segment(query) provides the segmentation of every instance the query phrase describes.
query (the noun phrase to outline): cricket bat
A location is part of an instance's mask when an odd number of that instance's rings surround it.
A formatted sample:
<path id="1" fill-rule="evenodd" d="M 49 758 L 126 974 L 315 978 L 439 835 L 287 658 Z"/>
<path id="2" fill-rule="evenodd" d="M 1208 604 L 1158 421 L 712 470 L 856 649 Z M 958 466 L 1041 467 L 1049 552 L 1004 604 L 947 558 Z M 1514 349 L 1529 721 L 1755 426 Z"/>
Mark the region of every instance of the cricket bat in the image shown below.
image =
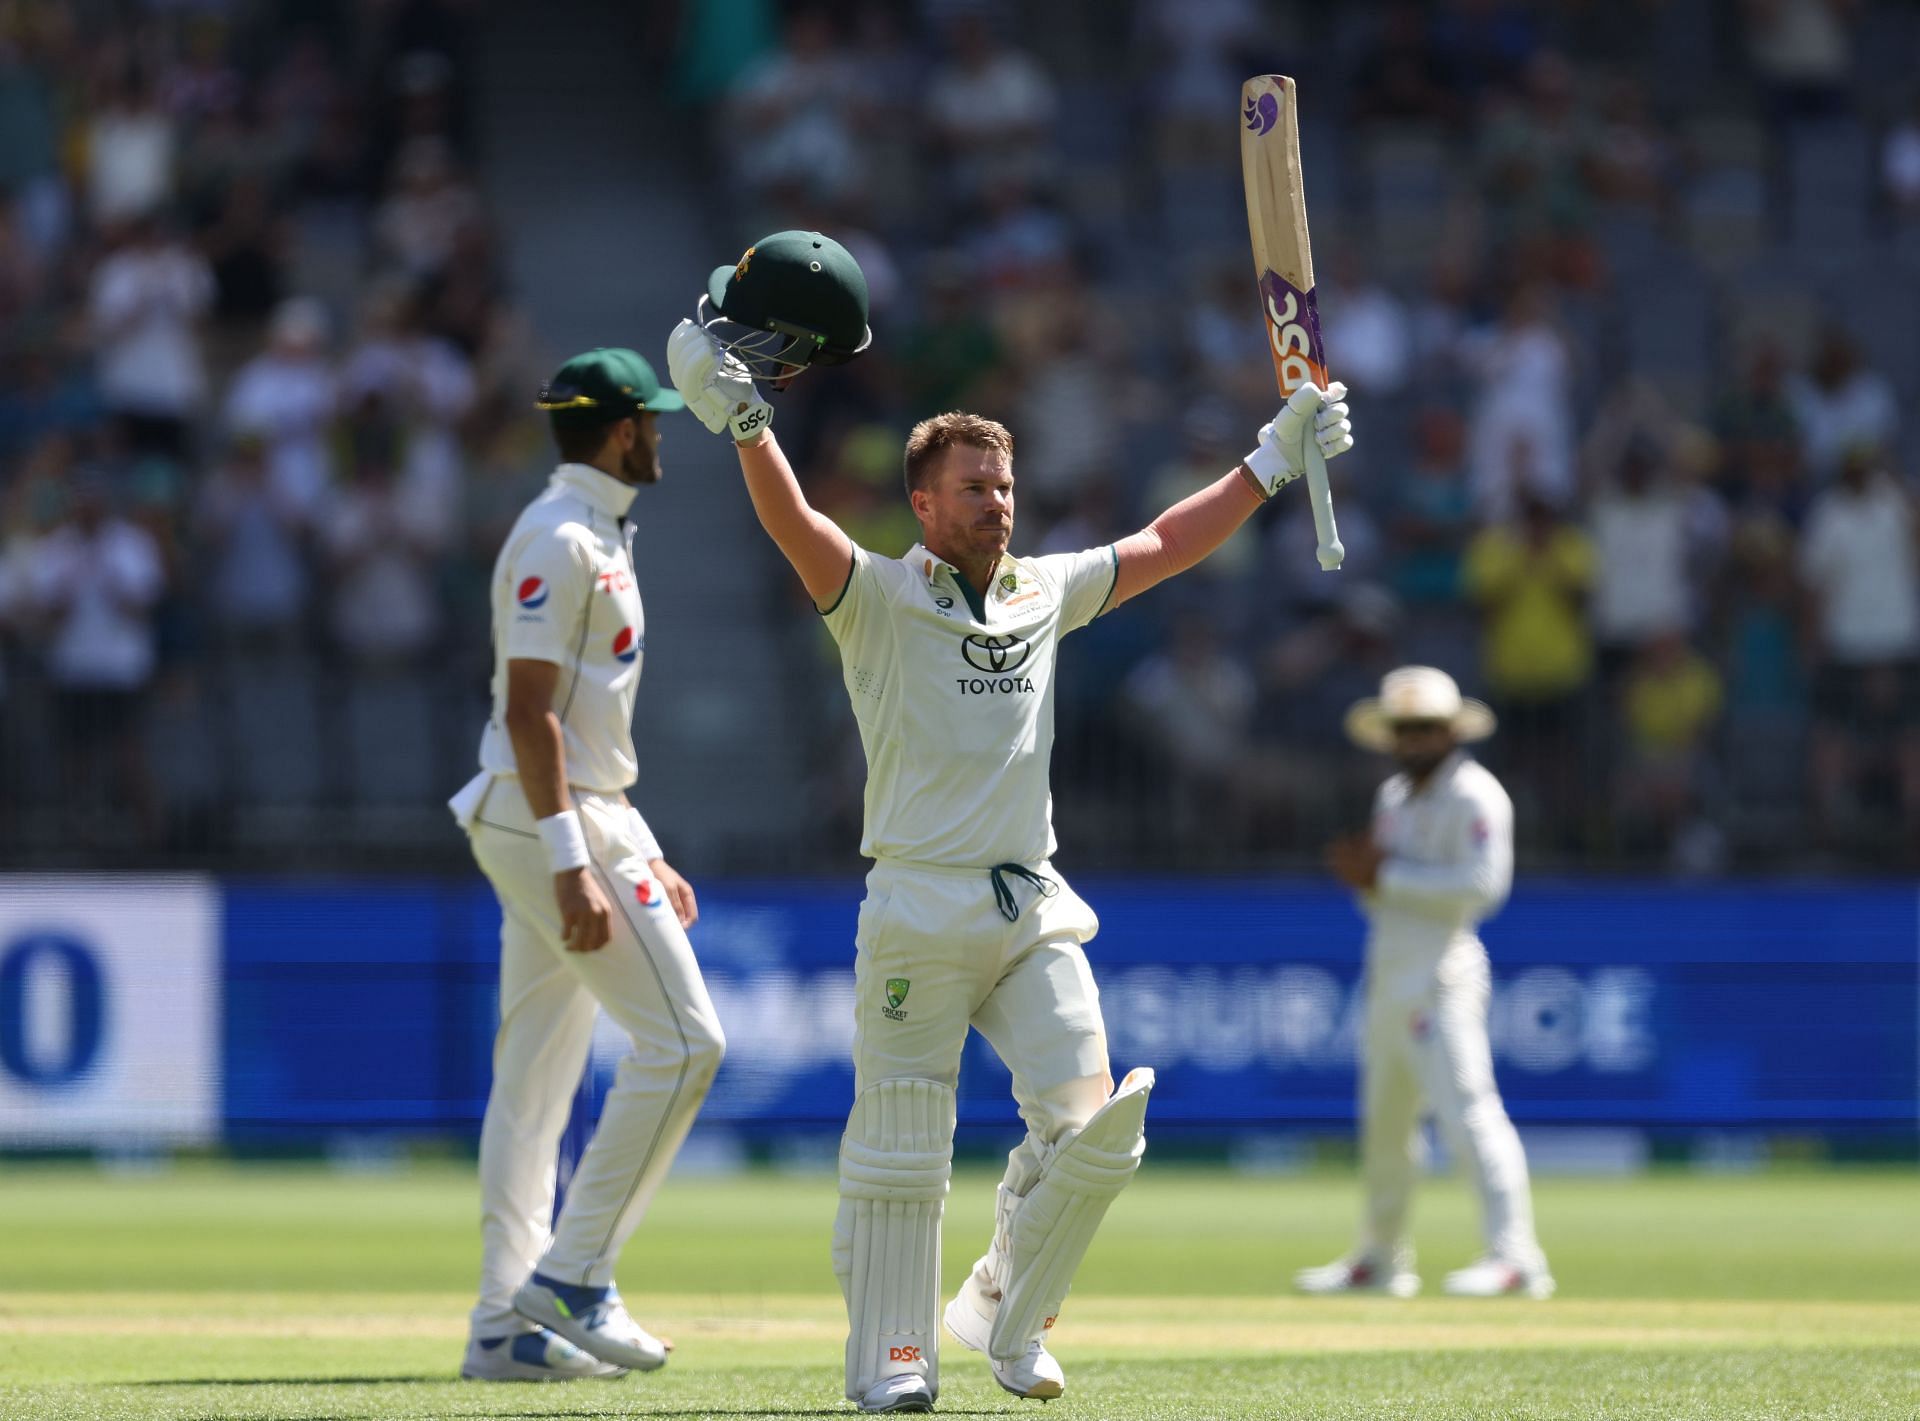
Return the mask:
<path id="1" fill-rule="evenodd" d="M 1315 298 L 1315 288 L 1299 152 L 1295 81 L 1287 76 L 1267 75 L 1246 80 L 1241 93 L 1241 158 L 1254 265 L 1279 389 L 1283 399 L 1309 381 L 1324 388 L 1329 381 Z M 1339 568 L 1345 553 L 1338 537 L 1324 457 L 1311 433 L 1306 442 L 1306 478 L 1317 540 L 1317 558 L 1323 571 Z"/>

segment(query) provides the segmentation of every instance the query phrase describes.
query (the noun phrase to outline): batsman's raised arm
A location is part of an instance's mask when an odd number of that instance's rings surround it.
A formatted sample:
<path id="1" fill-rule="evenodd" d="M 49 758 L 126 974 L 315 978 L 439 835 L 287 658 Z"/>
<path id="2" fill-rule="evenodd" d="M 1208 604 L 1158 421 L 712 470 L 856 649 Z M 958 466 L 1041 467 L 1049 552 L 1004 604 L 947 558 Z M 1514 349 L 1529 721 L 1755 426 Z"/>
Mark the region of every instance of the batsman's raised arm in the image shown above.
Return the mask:
<path id="1" fill-rule="evenodd" d="M 829 605 L 846 585 L 853 558 L 851 539 L 839 526 L 808 503 L 789 464 L 770 429 L 737 446 L 742 471 L 759 521 L 795 570 L 816 605 Z"/>
<path id="2" fill-rule="evenodd" d="M 1144 529 L 1115 543 L 1117 572 L 1112 602 L 1115 606 L 1200 563 L 1227 540 L 1264 501 L 1304 472 L 1309 433 L 1328 460 L 1349 450 L 1353 443 L 1345 386 L 1337 382 L 1325 390 L 1308 384 L 1295 392 L 1273 421 L 1261 429 L 1257 447 L 1231 473 L 1166 510 Z"/>

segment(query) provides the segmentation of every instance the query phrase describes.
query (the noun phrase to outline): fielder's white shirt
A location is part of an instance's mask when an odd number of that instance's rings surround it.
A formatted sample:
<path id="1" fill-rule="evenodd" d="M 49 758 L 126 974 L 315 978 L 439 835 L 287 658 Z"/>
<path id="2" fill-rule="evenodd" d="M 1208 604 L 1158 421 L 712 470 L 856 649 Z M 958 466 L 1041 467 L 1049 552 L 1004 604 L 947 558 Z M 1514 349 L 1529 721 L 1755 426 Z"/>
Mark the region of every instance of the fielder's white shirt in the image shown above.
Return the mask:
<path id="1" fill-rule="evenodd" d="M 1478 946 L 1477 925 L 1502 905 L 1512 888 L 1512 802 L 1495 777 L 1480 764 L 1458 751 L 1448 757 L 1417 793 L 1405 773 L 1390 778 L 1377 792 L 1372 829 L 1374 842 L 1388 853 L 1374 889 L 1361 897 L 1369 923 L 1368 960 L 1372 968 L 1433 968 L 1453 946 Z"/>
<path id="2" fill-rule="evenodd" d="M 635 783 L 638 768 L 630 727 L 644 649 L 644 618 L 631 555 L 631 529 L 623 522 L 636 490 L 587 464 L 562 464 L 544 491 L 520 516 L 498 556 L 491 583 L 494 659 L 491 715 L 480 744 L 482 773 L 517 774 L 517 763 L 505 723 L 508 661 L 516 659 L 547 661 L 561 668 L 552 706 L 562 725 L 569 784 L 604 793 L 619 793 Z"/>
<path id="3" fill-rule="evenodd" d="M 857 719 L 868 765 L 862 855 L 948 867 L 984 869 L 1005 862 L 1037 864 L 1054 853 L 1049 774 L 1054 728 L 1054 677 L 1058 638 L 1089 623 L 1112 599 L 1118 558 L 1112 546 L 1035 558 L 1002 557 L 983 603 L 984 619 L 975 618 L 958 571 L 918 544 L 899 560 L 876 558 L 856 545 L 846 588 L 823 616 L 842 653 L 845 684 Z"/>

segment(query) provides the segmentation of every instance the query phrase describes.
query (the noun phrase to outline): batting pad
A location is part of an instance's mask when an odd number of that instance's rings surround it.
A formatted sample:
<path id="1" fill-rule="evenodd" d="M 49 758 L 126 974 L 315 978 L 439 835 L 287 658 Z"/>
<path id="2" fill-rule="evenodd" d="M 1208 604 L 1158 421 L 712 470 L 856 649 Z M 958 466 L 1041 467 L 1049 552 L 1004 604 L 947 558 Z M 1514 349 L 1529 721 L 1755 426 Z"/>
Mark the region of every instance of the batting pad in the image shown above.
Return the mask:
<path id="1" fill-rule="evenodd" d="M 1132 1070 L 1111 1098 L 1088 1121 L 1085 1127 L 1055 1151 L 1035 1187 L 1011 1209 L 1011 1222 L 998 1253 L 995 1281 L 1002 1295 L 989 1340 L 989 1355 L 1001 1361 L 1017 1359 L 1053 1322 L 1108 1207 L 1135 1174 L 1145 1149 L 1144 1118 L 1155 1075 L 1149 1067 Z"/>
<path id="2" fill-rule="evenodd" d="M 856 1100 L 842 1141 L 840 1155 L 840 1205 L 834 1237 L 834 1264 L 848 1306 L 849 1330 L 846 1352 L 846 1396 L 857 1401 L 882 1378 L 908 1372 L 919 1372 L 937 1394 L 938 1303 L 941 1221 L 950 1175 L 956 1104 L 954 1089 L 929 1079 L 896 1079 L 870 1086 Z"/>

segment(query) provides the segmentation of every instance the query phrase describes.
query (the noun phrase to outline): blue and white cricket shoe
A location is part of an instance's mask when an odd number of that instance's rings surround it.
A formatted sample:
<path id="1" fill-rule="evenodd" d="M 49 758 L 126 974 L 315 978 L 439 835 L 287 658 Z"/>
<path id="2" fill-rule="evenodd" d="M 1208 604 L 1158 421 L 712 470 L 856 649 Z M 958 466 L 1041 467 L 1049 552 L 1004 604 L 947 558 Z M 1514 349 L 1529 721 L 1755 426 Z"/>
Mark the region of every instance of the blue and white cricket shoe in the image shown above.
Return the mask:
<path id="1" fill-rule="evenodd" d="M 644 1330 L 628 1313 L 615 1288 L 567 1284 L 536 1273 L 512 1295 L 512 1307 L 517 1314 L 553 1332 L 601 1361 L 626 1369 L 648 1371 L 664 1366 L 671 1346 Z"/>
<path id="2" fill-rule="evenodd" d="M 627 1369 L 601 1361 L 542 1327 L 528 1332 L 491 1338 L 471 1338 L 461 1368 L 462 1379 L 490 1381 L 565 1381 L 599 1378 L 609 1379 L 624 1376 Z"/>

